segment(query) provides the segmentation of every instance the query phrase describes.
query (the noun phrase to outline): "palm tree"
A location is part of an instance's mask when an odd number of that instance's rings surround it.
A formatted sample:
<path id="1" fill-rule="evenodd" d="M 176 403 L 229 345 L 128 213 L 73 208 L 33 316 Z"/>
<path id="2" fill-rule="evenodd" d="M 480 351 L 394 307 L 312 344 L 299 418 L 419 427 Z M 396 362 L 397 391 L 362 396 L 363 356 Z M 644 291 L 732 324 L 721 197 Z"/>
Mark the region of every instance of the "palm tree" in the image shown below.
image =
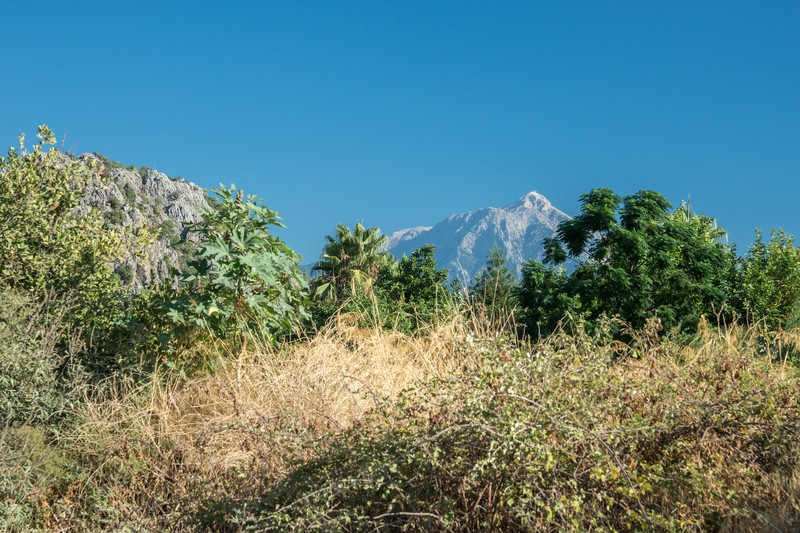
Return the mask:
<path id="1" fill-rule="evenodd" d="M 370 290 L 381 269 L 393 263 L 393 257 L 385 249 L 387 238 L 377 227 L 367 228 L 358 222 L 351 233 L 348 226 L 340 223 L 336 226 L 334 235 L 328 235 L 320 258 L 311 271 L 320 272 L 316 295 L 338 299 L 349 289 L 354 292 L 358 286 L 366 290 Z"/>

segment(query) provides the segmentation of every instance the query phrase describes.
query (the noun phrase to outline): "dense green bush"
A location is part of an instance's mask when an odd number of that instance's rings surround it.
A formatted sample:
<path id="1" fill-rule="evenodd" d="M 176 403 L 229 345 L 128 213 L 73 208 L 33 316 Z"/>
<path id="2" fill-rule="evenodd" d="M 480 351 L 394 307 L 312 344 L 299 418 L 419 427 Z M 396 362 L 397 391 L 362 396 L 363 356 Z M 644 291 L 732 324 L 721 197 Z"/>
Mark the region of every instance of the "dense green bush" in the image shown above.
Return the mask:
<path id="1" fill-rule="evenodd" d="M 525 326 L 527 334 L 534 339 L 539 339 L 557 330 L 559 323 L 568 316 L 578 316 L 579 304 L 577 296 L 570 293 L 568 289 L 569 276 L 564 268 L 546 264 L 535 260 L 530 260 L 523 264 L 521 280 L 515 291 L 517 301 L 521 310 L 520 315 L 520 322 Z"/>
<path id="2" fill-rule="evenodd" d="M 434 257 L 435 247 L 429 244 L 415 250 L 408 256 L 404 256 L 390 269 L 385 270 L 378 283 L 378 288 L 381 296 L 396 313 L 409 317 L 414 330 L 422 326 L 433 323 L 453 312 L 453 301 L 451 293 L 445 283 L 448 276 L 447 270 L 438 268 Z"/>
<path id="3" fill-rule="evenodd" d="M 447 269 L 438 269 L 434 256 L 435 249 L 433 245 L 426 245 L 413 251 L 410 256 L 403 256 L 399 262 L 382 260 L 383 267 L 375 274 L 376 281 L 366 284 L 360 283 L 343 289 L 337 300 L 324 297 L 324 291 L 315 301 L 312 310 L 313 321 L 317 328 L 322 327 L 330 317 L 337 313 L 352 313 L 359 318 L 359 325 L 363 327 L 379 327 L 411 334 L 417 333 L 445 318 L 452 316 L 456 309 L 453 297 L 445 283 L 447 279 Z"/>
<path id="4" fill-rule="evenodd" d="M 670 213 L 670 203 L 661 195 L 652 191 L 643 191 L 621 198 L 609 189 L 599 188 L 581 196 L 581 213 L 574 218 L 560 223 L 555 238 L 545 240 L 545 263 L 559 266 L 570 260 L 577 266 L 567 277 L 530 264 L 523 281 L 521 298 L 526 302 L 529 331 L 552 331 L 554 317 L 569 310 L 586 318 L 590 326 L 603 317 L 620 319 L 636 328 L 641 328 L 650 317 L 658 316 L 667 332 L 693 333 L 702 318 L 716 319 L 716 314 L 723 311 L 729 295 L 726 291 L 728 277 L 732 267 L 731 256 L 721 239 L 725 234 L 712 218 L 695 215 L 684 205 Z M 534 294 L 544 289 L 561 291 L 548 297 L 538 297 Z"/>
<path id="5" fill-rule="evenodd" d="M 43 518 L 47 513 L 44 503 L 53 494 L 62 490 L 76 479 L 76 469 L 63 450 L 55 443 L 54 434 L 71 422 L 83 392 L 85 383 L 81 369 L 62 344 L 64 322 L 61 308 L 48 308 L 47 304 L 10 288 L 0 289 L 0 299 L 4 304 L 0 309 L 0 531 L 31 531 L 44 526 Z"/>
<path id="6" fill-rule="evenodd" d="M 307 317 L 306 306 L 308 284 L 299 267 L 297 254 L 282 241 L 270 233 L 270 226 L 281 226 L 277 213 L 260 204 L 260 199 L 251 195 L 244 199 L 240 190 L 238 196 L 234 185 L 229 188 L 222 186 L 214 191 L 219 198 L 203 214 L 200 222 L 190 226 L 190 230 L 199 235 L 200 241 L 194 260 L 189 263 L 191 270 L 180 278 L 183 285 L 178 295 L 168 306 L 169 318 L 186 333 L 217 338 L 244 339 L 246 335 L 254 334 L 274 342 L 281 336 L 296 332 Z"/>
<path id="7" fill-rule="evenodd" d="M 99 212 L 81 213 L 79 202 L 88 184 L 95 178 L 91 162 L 78 161 L 51 147 L 55 141 L 53 134 L 46 126 L 39 126 L 39 141 L 29 153 L 23 135 L 20 139 L 20 150 L 10 149 L 7 156 L 0 159 L 0 281 L 3 285 L 50 298 L 69 310 L 68 317 L 71 326 L 96 336 L 107 330 L 119 319 L 119 284 L 111 265 L 123 255 L 121 234 L 107 226 Z"/>
<path id="8" fill-rule="evenodd" d="M 782 230 L 773 230 L 769 243 L 765 243 L 760 232 L 756 231 L 756 240 L 750 247 L 746 255 L 736 260 L 736 268 L 733 274 L 732 291 L 733 305 L 747 323 L 756 323 L 763 322 L 768 329 L 784 328 L 800 325 L 800 249 L 795 246 L 793 238 Z"/>
<path id="9" fill-rule="evenodd" d="M 16 428 L 0 429 L 0 527 L 3 531 L 18 532 L 38 531 L 46 529 L 55 530 L 57 526 L 49 519 L 52 512 L 47 501 L 55 496 L 68 490 L 69 486 L 79 478 L 77 465 L 67 457 L 65 451 L 52 443 L 52 439 L 40 428 L 33 426 L 23 426 Z"/>
<path id="10" fill-rule="evenodd" d="M 62 418 L 66 410 L 76 398 L 78 390 L 74 381 L 80 377 L 80 370 L 58 346 L 62 337 L 63 317 L 60 311 L 51 311 L 28 296 L 7 288 L 0 290 L 0 298 L 3 302 L 0 312 L 0 428 L 23 425 L 54 424 Z"/>

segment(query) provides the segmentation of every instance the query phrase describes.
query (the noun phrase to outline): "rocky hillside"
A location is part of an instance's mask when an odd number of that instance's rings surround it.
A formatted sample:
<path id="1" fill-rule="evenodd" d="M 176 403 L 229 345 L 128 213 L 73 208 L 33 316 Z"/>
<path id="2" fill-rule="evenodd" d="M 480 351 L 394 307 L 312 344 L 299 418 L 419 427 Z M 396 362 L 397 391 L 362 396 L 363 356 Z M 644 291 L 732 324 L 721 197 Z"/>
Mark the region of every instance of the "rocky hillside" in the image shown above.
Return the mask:
<path id="1" fill-rule="evenodd" d="M 398 257 L 426 244 L 436 245 L 436 259 L 439 266 L 446 267 L 452 277 L 457 277 L 468 283 L 483 268 L 490 250 L 495 246 L 505 249 L 511 266 L 519 273 L 523 262 L 529 259 L 542 259 L 542 240 L 553 235 L 559 223 L 570 217 L 552 205 L 546 197 L 534 191 L 501 208 L 490 207 L 452 215 L 431 227 L 422 226 L 394 232 L 389 238 L 389 251 Z"/>
<path id="2" fill-rule="evenodd" d="M 135 288 L 154 283 L 160 283 L 170 278 L 170 267 L 180 267 L 193 247 L 186 233 L 186 224 L 199 220 L 201 211 L 208 206 L 206 191 L 202 188 L 179 178 L 175 179 L 155 170 L 146 168 L 126 167 L 99 154 L 83 154 L 78 159 L 86 161 L 94 158 L 103 168 L 104 183 L 95 185 L 88 190 L 84 202 L 87 208 L 101 210 L 110 224 L 128 228 L 125 233 L 131 235 L 145 226 L 158 232 L 158 238 L 147 250 L 147 257 L 137 262 L 132 256 L 124 263 L 116 266 L 116 271 L 124 281 Z"/>

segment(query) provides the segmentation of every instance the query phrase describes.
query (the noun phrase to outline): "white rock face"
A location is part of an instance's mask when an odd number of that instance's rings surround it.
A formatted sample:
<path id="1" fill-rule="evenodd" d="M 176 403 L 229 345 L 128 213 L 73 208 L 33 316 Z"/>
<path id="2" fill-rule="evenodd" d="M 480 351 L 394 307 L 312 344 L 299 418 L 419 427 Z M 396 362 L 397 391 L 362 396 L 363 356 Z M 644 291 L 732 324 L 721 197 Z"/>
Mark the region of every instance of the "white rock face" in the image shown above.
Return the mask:
<path id="1" fill-rule="evenodd" d="M 389 238 L 389 251 L 398 258 L 426 244 L 436 245 L 435 257 L 438 265 L 449 270 L 451 278 L 456 277 L 467 283 L 471 282 L 476 274 L 484 267 L 490 250 L 495 246 L 505 249 L 511 267 L 519 274 L 524 261 L 531 259 L 541 259 L 543 251 L 542 239 L 553 236 L 559 223 L 570 217 L 552 205 L 546 197 L 534 191 L 501 208 L 490 207 L 449 216 L 432 227 L 417 227 L 395 232 Z"/>
<path id="2" fill-rule="evenodd" d="M 393 233 L 388 236 L 388 241 L 387 248 L 390 249 L 402 242 L 410 240 L 422 233 L 431 229 L 432 229 L 432 226 L 417 226 L 417 227 L 400 230 Z"/>

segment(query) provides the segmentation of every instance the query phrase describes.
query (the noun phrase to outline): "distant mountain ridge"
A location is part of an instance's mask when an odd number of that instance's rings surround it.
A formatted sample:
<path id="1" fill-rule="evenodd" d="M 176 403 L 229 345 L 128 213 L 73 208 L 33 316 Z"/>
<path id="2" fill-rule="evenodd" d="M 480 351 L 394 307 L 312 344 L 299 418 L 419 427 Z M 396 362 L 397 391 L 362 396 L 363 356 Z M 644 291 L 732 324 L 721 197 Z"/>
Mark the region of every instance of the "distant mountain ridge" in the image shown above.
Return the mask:
<path id="1" fill-rule="evenodd" d="M 523 263 L 530 259 L 541 259 L 543 252 L 542 240 L 554 235 L 559 223 L 572 217 L 558 209 L 542 194 L 532 191 L 502 208 L 489 207 L 451 215 L 433 226 L 420 226 L 397 231 L 389 235 L 388 250 L 398 258 L 426 244 L 436 245 L 435 257 L 438 265 L 449 270 L 451 278 L 457 277 L 468 284 L 484 266 L 490 250 L 495 246 L 505 250 L 511 267 L 519 274 Z"/>
<path id="2" fill-rule="evenodd" d="M 83 201 L 84 208 L 100 210 L 111 225 L 128 228 L 126 235 L 146 226 L 158 230 L 158 237 L 148 249 L 147 257 L 137 261 L 130 257 L 116 267 L 124 281 L 136 289 L 154 283 L 162 283 L 171 279 L 170 267 L 183 267 L 195 245 L 187 239 L 186 225 L 198 221 L 203 210 L 208 208 L 207 191 L 192 183 L 146 168 L 126 167 L 99 154 L 83 154 L 77 158 L 86 161 L 93 160 L 104 166 L 105 184 L 90 187 Z M 451 215 L 433 226 L 417 226 L 396 231 L 388 235 L 388 250 L 398 258 L 426 244 L 436 245 L 435 256 L 439 267 L 447 268 L 451 278 L 459 278 L 468 284 L 485 265 L 489 252 L 495 245 L 505 250 L 511 267 L 519 274 L 523 263 L 530 259 L 541 259 L 543 253 L 542 240 L 554 234 L 559 223 L 570 218 L 540 193 L 532 191 L 504 207 L 488 207 Z M 311 276 L 313 263 L 303 266 Z"/>

